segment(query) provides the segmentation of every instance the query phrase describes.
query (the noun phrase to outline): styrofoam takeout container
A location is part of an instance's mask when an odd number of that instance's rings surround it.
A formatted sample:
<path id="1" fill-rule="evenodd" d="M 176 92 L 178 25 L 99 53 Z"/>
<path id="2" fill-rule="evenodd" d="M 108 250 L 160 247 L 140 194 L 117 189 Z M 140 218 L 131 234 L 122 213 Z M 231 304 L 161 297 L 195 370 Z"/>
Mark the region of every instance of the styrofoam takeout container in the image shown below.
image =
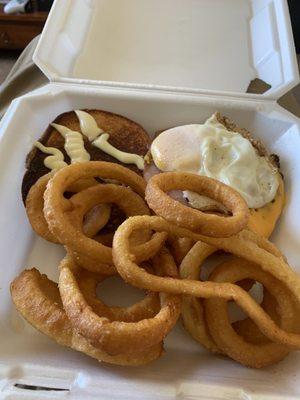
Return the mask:
<path id="1" fill-rule="evenodd" d="M 271 94 L 262 96 L 243 95 L 244 87 L 240 86 L 240 93 L 217 94 L 201 86 L 198 94 L 194 89 L 163 88 L 148 85 L 141 71 L 141 65 L 136 66 L 142 78 L 138 85 L 106 82 L 82 81 L 70 75 L 77 61 L 70 56 L 78 54 L 87 43 L 89 35 L 87 28 L 81 33 L 81 27 L 91 23 L 84 10 L 100 7 L 105 16 L 115 16 L 117 3 L 121 7 L 122 1 L 59 1 L 55 3 L 35 57 L 36 62 L 48 73 L 53 68 L 49 78 L 55 82 L 13 101 L 0 126 L 0 188 L 0 251 L 2 264 L 0 270 L 0 399 L 54 399 L 58 398 L 79 399 L 194 399 L 271 400 L 296 399 L 300 398 L 300 353 L 293 353 L 279 364 L 259 371 L 246 368 L 230 360 L 210 354 L 193 341 L 179 324 L 166 339 L 166 353 L 162 358 L 147 366 L 136 368 L 111 366 L 99 363 L 74 351 L 61 347 L 29 326 L 14 309 L 9 294 L 9 285 L 15 276 L 26 267 L 35 266 L 52 279 L 57 279 L 57 264 L 63 256 L 63 247 L 46 242 L 34 234 L 27 220 L 21 197 L 20 186 L 24 171 L 25 156 L 50 122 L 60 113 L 77 108 L 98 108 L 122 114 L 138 122 L 151 134 L 158 130 L 181 124 L 202 122 L 216 110 L 227 116 L 265 142 L 269 150 L 280 155 L 287 193 L 287 205 L 272 239 L 287 256 L 290 263 L 300 272 L 299 250 L 300 246 L 300 228 L 299 213 L 300 191 L 299 179 L 300 173 L 300 124 L 298 119 L 277 105 Z M 244 21 L 253 21 L 252 10 L 263 16 L 270 10 L 286 10 L 285 1 L 234 1 L 226 0 L 194 1 L 186 1 L 199 17 L 198 7 L 212 7 L 217 3 L 225 13 L 234 13 L 240 17 L 240 3 L 250 13 Z M 109 304 L 136 299 L 139 294 L 134 289 L 119 291 L 117 301 L 111 294 L 116 284 L 112 278 L 101 286 L 102 294 Z M 277 32 L 278 39 L 290 30 L 287 13 L 272 21 L 272 32 Z M 166 5 L 161 10 L 169 24 L 180 20 L 177 13 L 169 15 L 171 5 L 168 0 L 152 1 L 158 13 L 159 3 Z M 143 12 L 149 11 L 153 21 L 154 17 L 147 1 L 126 1 L 130 12 L 135 14 L 134 7 L 142 7 Z M 277 53 L 283 64 L 286 57 L 292 62 L 293 56 L 291 47 Z M 278 94 L 290 87 L 292 81 L 288 79 L 276 88 Z M 187 12 L 179 0 L 171 3 L 182 13 Z M 128 30 L 122 31 L 125 36 L 131 32 L 131 21 L 127 19 Z M 32 390 L 32 387 L 52 388 L 52 390 Z M 68 64 L 68 70 L 53 72 L 58 67 L 64 68 Z M 105 44 L 99 42 L 99 52 L 108 53 L 100 48 Z M 62 48 L 60 41 L 71 46 Z M 189 17 L 181 14 L 183 23 Z M 96 14 L 101 23 L 101 11 Z M 204 34 L 199 23 L 199 35 Z M 152 77 L 159 77 L 159 70 Z M 162 29 L 162 23 L 154 28 Z M 293 83 L 298 79 L 294 73 Z M 140 9 L 138 15 L 145 16 Z M 206 8 L 205 16 L 210 16 Z M 227 90 L 238 90 L 232 87 Z"/>
<path id="2" fill-rule="evenodd" d="M 288 8 L 286 0 L 94 0 L 61 0 L 55 2 L 34 56 L 34 61 L 51 81 L 87 84 L 93 84 L 162 90 L 204 92 L 208 91 L 241 96 L 245 93 L 251 80 L 259 78 L 272 86 L 263 96 L 270 98 L 278 98 L 298 83 L 299 78 Z"/>

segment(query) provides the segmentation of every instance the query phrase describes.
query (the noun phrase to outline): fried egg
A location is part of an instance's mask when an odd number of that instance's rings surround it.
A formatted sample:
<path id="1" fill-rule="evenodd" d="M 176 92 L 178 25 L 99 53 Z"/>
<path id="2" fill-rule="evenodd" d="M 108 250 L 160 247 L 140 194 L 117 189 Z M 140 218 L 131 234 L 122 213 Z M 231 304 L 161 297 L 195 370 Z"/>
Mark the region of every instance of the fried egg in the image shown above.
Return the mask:
<path id="1" fill-rule="evenodd" d="M 213 178 L 226 184 L 238 191 L 247 203 L 251 213 L 249 227 L 266 237 L 270 235 L 281 212 L 284 202 L 284 196 L 283 183 L 278 170 L 266 156 L 260 156 L 249 140 L 236 132 L 227 130 L 225 126 L 219 122 L 214 114 L 203 124 L 193 124 L 180 126 L 163 131 L 153 141 L 151 147 L 151 153 L 154 164 L 161 171 L 179 171 L 192 173 Z M 210 207 L 218 210 L 218 205 L 203 196 L 190 191 L 184 191 L 184 196 L 192 207 L 204 210 Z"/>

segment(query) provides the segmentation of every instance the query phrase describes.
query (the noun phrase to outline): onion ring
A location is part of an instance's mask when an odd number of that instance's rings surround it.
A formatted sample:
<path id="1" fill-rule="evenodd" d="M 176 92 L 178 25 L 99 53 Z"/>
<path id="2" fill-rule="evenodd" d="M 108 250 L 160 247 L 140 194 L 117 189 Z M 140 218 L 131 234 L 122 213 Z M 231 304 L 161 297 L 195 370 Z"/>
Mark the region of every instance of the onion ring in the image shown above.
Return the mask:
<path id="1" fill-rule="evenodd" d="M 233 329 L 240 335 L 248 342 L 256 344 L 266 343 L 270 341 L 264 336 L 251 319 L 247 318 L 246 319 L 235 321 L 232 325 Z M 270 316 L 277 324 L 280 324 L 280 317 L 277 311 L 277 302 L 275 298 L 263 287 L 263 299 L 260 305 Z"/>
<path id="2" fill-rule="evenodd" d="M 156 214 L 177 225 L 188 229 L 195 232 L 214 237 L 227 237 L 237 233 L 247 226 L 249 215 L 249 210 L 245 201 L 235 190 L 224 184 L 214 179 L 189 173 L 177 172 L 168 172 L 156 175 L 151 178 L 147 184 L 145 197 L 149 206 Z M 212 214 L 208 214 L 186 206 L 168 196 L 166 193 L 172 190 L 191 190 L 199 194 L 207 196 L 223 204 L 233 215 L 228 217 Z"/>
<path id="3" fill-rule="evenodd" d="M 74 330 L 65 312 L 62 307 L 59 291 L 56 284 L 45 276 L 41 274 L 35 269 L 23 271 L 11 284 L 11 293 L 13 301 L 17 309 L 26 320 L 33 326 L 41 332 L 53 339 L 59 344 L 68 347 L 86 354 L 100 361 L 112 364 L 131 366 L 139 366 L 150 362 L 160 357 L 163 351 L 162 344 L 159 344 L 150 348 L 144 349 L 140 352 L 128 353 L 112 356 L 94 347 L 82 336 Z"/>
<path id="4" fill-rule="evenodd" d="M 208 330 L 204 315 L 204 308 L 202 299 L 187 295 L 182 297 L 182 321 L 185 328 L 190 335 L 198 342 L 209 350 L 215 353 L 221 352 L 217 347 Z M 179 273 L 181 278 L 184 279 L 200 280 L 201 267 L 205 260 L 217 250 L 216 248 L 199 241 L 193 247 L 187 254 L 180 265 Z M 253 280 L 246 279 L 238 282 L 238 285 L 248 292 L 250 290 L 254 282 Z M 243 324 L 243 331 L 246 331 L 246 324 Z M 239 330 L 241 324 L 238 324 L 238 332 Z M 261 306 L 266 310 L 262 302 Z M 258 330 L 254 324 L 256 331 Z M 271 314 L 267 311 L 269 315 Z"/>
<path id="5" fill-rule="evenodd" d="M 48 182 L 54 174 L 50 172 L 38 179 L 38 181 L 33 185 L 31 187 L 28 193 L 25 204 L 27 216 L 30 223 L 33 229 L 39 236 L 43 237 L 47 241 L 55 243 L 59 243 L 59 242 L 49 229 L 47 222 L 44 216 L 43 210 L 44 204 L 44 200 L 43 196 Z"/>
<path id="6" fill-rule="evenodd" d="M 159 312 L 153 317 L 134 322 L 112 321 L 105 317 L 99 316 L 93 311 L 80 291 L 76 276 L 77 268 L 70 258 L 66 258 L 62 263 L 60 267 L 59 288 L 64 308 L 74 328 L 89 340 L 93 346 L 101 349 L 110 354 L 115 355 L 120 353 L 138 351 L 156 345 L 162 341 L 175 324 L 180 314 L 180 307 L 181 303 L 180 296 L 166 294 L 160 293 L 161 306 Z M 171 263 L 169 258 L 167 263 L 162 258 L 163 269 L 164 273 L 169 273 L 170 268 L 173 276 L 177 271 L 175 262 Z"/>
<path id="7" fill-rule="evenodd" d="M 182 318 L 185 329 L 190 333 L 193 338 L 209 350 L 215 353 L 224 353 L 224 348 L 220 349 L 210 334 L 205 317 L 205 304 L 203 300 L 190 296 L 183 296 L 182 305 Z M 200 279 L 200 271 L 203 261 L 216 250 L 212 247 L 202 242 L 197 242 L 190 252 L 187 254 L 180 267 L 180 276 L 184 279 Z M 275 344 L 264 349 L 267 351 L 264 358 L 260 352 L 261 358 L 258 364 L 258 355 L 254 346 L 252 349 L 254 355 L 255 352 L 255 358 L 251 357 L 248 352 L 248 365 L 253 367 L 264 366 L 280 361 L 289 353 L 289 349 L 281 345 Z M 242 336 L 244 340 L 256 345 L 260 345 L 269 342 L 267 338 L 260 332 L 255 324 L 248 318 L 247 319 L 233 323 L 232 326 L 238 335 Z M 266 291 L 264 291 L 264 297 L 261 306 L 271 317 L 277 324 L 280 322 L 276 311 L 277 305 L 272 296 Z M 241 259 L 231 258 L 231 260 L 225 263 L 225 268 L 234 265 L 238 270 L 241 263 L 244 267 L 250 264 Z M 246 352 L 244 349 L 242 352 L 244 358 Z M 222 320 L 227 317 L 222 316 Z M 254 365 L 249 364 L 253 361 Z M 239 359 L 240 362 L 245 363 Z"/>
<path id="8" fill-rule="evenodd" d="M 98 274 L 95 274 L 81 268 L 76 274 L 76 280 L 77 280 L 79 289 L 86 301 L 96 314 L 106 318 L 112 321 L 135 322 L 144 319 L 153 317 L 159 311 L 160 305 L 159 298 L 157 293 L 148 291 L 142 300 L 129 307 L 109 307 L 97 297 L 96 293 L 97 285 L 107 278 L 107 276 L 102 276 Z"/>
<path id="9" fill-rule="evenodd" d="M 74 255 L 79 262 L 82 255 L 87 253 L 98 263 L 112 265 L 112 255 L 110 249 L 98 243 L 97 250 L 95 250 L 95 241 L 81 236 L 84 241 L 84 251 L 82 251 L 81 242 L 77 237 L 78 231 L 66 217 L 67 213 L 72 211 L 74 198 L 66 199 L 63 195 L 67 188 L 78 180 L 97 177 L 113 179 L 120 181 L 124 184 L 128 185 L 141 196 L 144 196 L 145 182 L 141 177 L 132 171 L 117 164 L 97 161 L 70 165 L 58 171 L 49 182 L 44 196 L 45 200 L 44 211 L 45 217 L 52 233 L 64 244 L 71 247 L 73 251 L 79 253 Z M 165 234 L 156 235 L 148 242 L 136 248 L 136 254 L 139 259 L 147 258 L 147 251 L 153 253 L 159 249 L 165 238 Z M 94 268 L 90 263 L 90 270 Z M 101 252 L 99 252 L 99 246 L 101 246 Z M 85 267 L 88 265 L 84 261 Z"/>
<path id="10" fill-rule="evenodd" d="M 109 275 L 116 272 L 112 264 L 112 249 L 86 236 L 83 231 L 82 227 L 84 215 L 92 208 L 101 203 L 115 203 L 128 216 L 150 214 L 150 211 L 142 198 L 128 187 L 112 184 L 98 184 L 74 195 L 70 200 L 72 206 L 71 210 L 67 213 L 68 219 L 65 224 L 59 231 L 58 238 L 66 247 L 80 266 L 94 272 Z M 137 258 L 140 262 L 153 256 L 158 251 L 166 237 L 165 233 L 156 233 L 145 243 L 133 246 L 133 250 Z M 148 231 L 141 230 L 137 234 L 144 236 L 143 233 L 151 233 Z"/>
<path id="11" fill-rule="evenodd" d="M 290 349 L 280 344 L 270 342 L 264 343 L 259 342 L 255 344 L 248 342 L 234 330 L 229 321 L 226 300 L 214 298 L 204 300 L 205 317 L 210 334 L 217 345 L 222 351 L 230 357 L 243 364 L 251 367 L 260 368 L 272 364 L 281 360 L 288 354 Z M 275 278 L 248 262 L 240 259 L 240 260 L 227 261 L 221 264 L 214 270 L 209 279 L 215 282 L 231 282 L 233 283 L 242 279 L 253 279 L 261 282 L 271 295 L 272 294 L 277 300 L 277 311 L 280 316 L 280 326 L 289 332 L 294 330 L 296 327 L 294 308 L 294 304 L 289 294 L 280 282 Z"/>
<path id="12" fill-rule="evenodd" d="M 183 325 L 186 330 L 194 339 L 213 353 L 220 353 L 220 351 L 211 337 L 204 317 L 204 308 L 202 299 L 192 296 L 183 295 L 182 300 L 182 314 L 181 314 Z M 181 279 L 200 280 L 201 267 L 206 258 L 213 254 L 217 249 L 214 247 L 199 241 L 192 248 L 183 259 L 179 269 Z"/>
<path id="13" fill-rule="evenodd" d="M 44 194 L 47 184 L 54 174 L 54 171 L 40 177 L 36 183 L 30 188 L 25 203 L 27 216 L 32 227 L 35 232 L 49 242 L 60 243 L 58 239 L 52 233 L 49 229 L 48 224 L 45 218 L 43 210 L 44 206 Z M 106 224 L 110 213 L 110 207 L 107 205 L 101 205 L 97 212 L 94 210 L 92 214 L 87 216 L 84 225 L 84 231 L 87 236 L 93 236 Z M 92 182 L 90 180 L 78 182 L 74 185 L 72 191 L 77 192 L 87 187 L 97 184 L 96 180 Z"/>
<path id="14" fill-rule="evenodd" d="M 189 237 L 197 241 L 201 240 L 209 244 L 229 252 L 256 264 L 257 269 L 261 269 L 269 273 L 281 281 L 295 298 L 298 304 L 300 303 L 300 279 L 297 275 L 282 258 L 277 257 L 263 248 L 263 243 L 258 239 L 259 245 L 251 240 L 245 240 L 241 234 L 228 238 L 215 238 L 203 236 L 171 224 L 159 217 L 138 216 L 127 219 L 116 231 L 113 242 L 113 256 L 116 268 L 124 280 L 140 288 L 169 293 L 182 294 L 205 298 L 218 297 L 227 301 L 234 300 L 270 340 L 296 349 L 300 349 L 300 335 L 288 332 L 280 328 L 258 304 L 252 299 L 250 295 L 238 286 L 230 283 L 201 282 L 187 279 L 183 280 L 172 278 L 155 276 L 141 269 L 135 262 L 135 258 L 129 247 L 129 237 L 133 231 L 141 228 L 167 232 L 180 237 Z"/>
<path id="15" fill-rule="evenodd" d="M 194 244 L 193 240 L 189 238 L 179 238 L 175 236 L 174 238 L 170 237 L 168 240 L 169 245 L 170 243 L 171 250 L 177 264 L 180 265 L 182 261 L 188 252 L 190 251 Z"/>

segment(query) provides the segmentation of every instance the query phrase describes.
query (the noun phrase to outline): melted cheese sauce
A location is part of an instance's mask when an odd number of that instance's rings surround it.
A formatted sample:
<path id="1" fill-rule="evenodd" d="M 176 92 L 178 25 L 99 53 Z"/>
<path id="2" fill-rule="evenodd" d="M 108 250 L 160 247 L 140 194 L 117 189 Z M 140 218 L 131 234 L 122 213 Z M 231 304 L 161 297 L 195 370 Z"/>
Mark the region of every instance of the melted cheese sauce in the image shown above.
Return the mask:
<path id="1" fill-rule="evenodd" d="M 272 233 L 275 227 L 276 223 L 280 216 L 284 206 L 285 202 L 285 198 L 284 185 L 283 181 L 281 177 L 279 177 L 279 185 L 277 193 L 274 199 L 263 207 L 256 209 L 250 209 L 250 216 L 248 226 L 251 230 L 259 234 L 268 238 Z"/>
<path id="2" fill-rule="evenodd" d="M 35 142 L 34 145 L 36 147 L 42 152 L 51 155 L 44 159 L 44 165 L 51 170 L 58 170 L 66 166 L 67 166 L 67 164 L 64 160 L 64 156 L 62 152 L 58 149 L 53 147 L 47 147 L 42 144 L 39 142 Z"/>
<path id="3" fill-rule="evenodd" d="M 64 147 L 67 153 L 71 160 L 71 163 L 84 162 L 89 161 L 90 157 L 89 153 L 85 149 L 82 134 L 76 131 L 73 131 L 66 127 L 55 123 L 50 124 L 64 137 L 65 141 Z"/>

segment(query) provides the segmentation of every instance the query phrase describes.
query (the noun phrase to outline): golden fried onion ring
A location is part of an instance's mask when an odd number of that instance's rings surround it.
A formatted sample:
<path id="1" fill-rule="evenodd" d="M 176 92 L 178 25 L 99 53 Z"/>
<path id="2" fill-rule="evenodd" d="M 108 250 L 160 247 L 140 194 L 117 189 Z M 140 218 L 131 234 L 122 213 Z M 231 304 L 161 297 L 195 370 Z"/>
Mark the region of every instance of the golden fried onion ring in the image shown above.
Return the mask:
<path id="1" fill-rule="evenodd" d="M 51 232 L 65 245 L 71 247 L 73 251 L 77 252 L 76 259 L 84 263 L 86 268 L 87 264 L 86 253 L 98 263 L 112 265 L 112 258 L 111 249 L 86 237 L 82 233 L 78 241 L 78 230 L 67 216 L 73 210 L 74 204 L 74 195 L 70 200 L 66 199 L 63 195 L 67 188 L 75 183 L 79 180 L 95 177 L 99 177 L 107 179 L 114 179 L 128 186 L 140 196 L 144 196 L 145 182 L 141 177 L 132 171 L 117 164 L 97 161 L 70 165 L 57 172 L 49 182 L 44 196 L 45 200 L 44 210 L 44 214 Z M 141 260 L 147 258 L 148 254 L 152 254 L 159 249 L 165 238 L 164 234 L 154 235 L 151 240 L 139 246 L 135 249 L 137 256 Z M 126 200 L 119 197 L 118 204 L 123 204 Z M 110 188 L 115 187 L 119 188 L 122 186 L 110 184 Z M 91 263 L 89 268 L 95 270 Z M 127 210 L 130 204 L 127 201 Z M 100 186 L 103 188 L 107 184 Z M 133 214 L 132 210 L 129 215 Z"/>
<path id="2" fill-rule="evenodd" d="M 181 301 L 180 296 L 169 294 L 160 293 L 160 298 L 161 306 L 159 312 L 154 316 L 150 318 L 144 318 L 138 321 L 130 322 L 111 320 L 105 316 L 97 315 L 89 305 L 81 292 L 77 281 L 76 272 L 76 266 L 69 257 L 64 259 L 60 267 L 59 288 L 64 308 L 74 328 L 90 341 L 92 345 L 112 355 L 121 354 L 125 352 L 135 352 L 161 343 L 165 337 L 174 326 L 180 314 L 180 309 Z M 163 272 L 169 275 L 173 275 L 177 273 L 177 269 L 174 261 L 170 254 L 168 258 L 162 257 L 160 261 L 162 265 Z"/>
<path id="3" fill-rule="evenodd" d="M 174 257 L 177 264 L 180 265 L 185 256 L 186 256 L 193 246 L 194 245 L 194 241 L 192 239 L 188 238 L 184 238 L 176 237 L 177 236 L 168 238 L 168 242 L 170 246 L 172 254 Z"/>
<path id="4" fill-rule="evenodd" d="M 233 328 L 236 332 L 232 336 L 237 335 L 241 336 L 239 349 L 240 353 L 239 358 L 235 357 L 235 360 L 252 367 L 258 368 L 272 364 L 281 360 L 291 351 L 286 347 L 278 344 L 272 343 L 261 333 L 251 319 L 247 318 L 233 323 L 231 328 L 227 326 L 229 331 Z M 205 316 L 207 311 L 205 305 L 208 300 L 201 299 L 191 296 L 183 296 L 182 303 L 182 318 L 184 327 L 191 335 L 196 340 L 202 345 L 214 353 L 224 353 L 231 357 L 231 352 L 226 352 L 227 346 L 219 347 L 215 342 L 210 333 Z M 197 242 L 184 259 L 180 267 L 180 276 L 184 279 L 200 279 L 201 266 L 204 260 L 215 251 L 215 248 L 202 242 Z M 246 272 L 248 266 L 253 275 L 257 271 L 261 272 L 255 275 L 257 281 L 262 272 L 250 263 L 241 259 L 231 257 L 230 261 L 225 262 L 223 267 L 219 265 L 214 272 L 218 272 L 222 268 L 234 268 L 239 271 L 241 265 Z M 261 306 L 271 317 L 279 325 L 281 320 L 278 318 L 277 303 L 273 296 L 272 297 L 268 291 L 264 290 L 264 297 Z M 289 314 L 287 327 L 294 327 L 293 315 L 298 314 L 295 312 Z M 264 275 L 270 277 L 270 282 L 275 281 L 278 288 L 278 281 L 265 272 Z M 226 315 L 222 315 L 221 321 L 225 320 L 228 325 L 227 309 L 225 311 Z M 250 342 L 250 348 L 246 346 L 242 349 L 240 344 Z M 281 290 L 279 293 L 279 299 L 283 292 L 281 284 Z M 221 323 L 218 327 L 222 336 Z M 268 347 L 261 347 L 268 342 Z M 211 315 L 212 323 L 216 323 Z M 291 301 L 288 304 L 291 311 Z M 232 345 L 236 343 L 233 337 Z M 238 279 L 232 283 L 237 283 Z M 283 294 L 287 297 L 287 292 Z"/>
<path id="5" fill-rule="evenodd" d="M 213 353 L 219 353 L 220 351 L 211 337 L 208 330 L 204 316 L 203 300 L 197 297 L 185 295 L 182 298 L 182 312 L 181 314 L 183 325 L 187 331 L 194 339 Z M 216 248 L 199 241 L 194 245 L 181 262 L 179 270 L 179 274 L 182 279 L 187 279 L 196 281 L 200 280 L 201 267 L 206 258 L 207 258 L 217 250 Z"/>
<path id="6" fill-rule="evenodd" d="M 61 243 L 65 245 L 67 249 L 74 257 L 79 265 L 91 271 L 108 275 L 117 272 L 112 264 L 112 251 L 111 247 L 106 246 L 86 236 L 82 228 L 84 215 L 92 208 L 102 203 L 116 204 L 127 216 L 138 215 L 149 215 L 150 211 L 143 199 L 129 188 L 123 186 L 112 184 L 98 184 L 74 195 L 70 200 L 72 207 L 70 212 L 66 213 L 68 217 L 66 223 L 61 228 L 58 237 Z M 139 261 L 151 258 L 158 251 L 166 237 L 165 233 L 156 233 L 147 241 L 138 245 L 133 245 L 133 250 Z M 139 235 L 145 236 L 148 232 L 138 231 Z"/>
<path id="7" fill-rule="evenodd" d="M 227 301 L 219 298 L 210 298 L 204 300 L 205 319 L 211 336 L 219 349 L 230 357 L 243 364 L 250 367 L 259 368 L 272 364 L 281 360 L 289 353 L 289 349 L 281 344 L 270 342 L 272 341 L 259 340 L 258 343 L 252 343 L 235 331 L 229 320 L 229 316 L 227 310 Z M 275 298 L 277 303 L 276 311 L 280 317 L 280 327 L 288 332 L 293 332 L 297 327 L 297 313 L 295 312 L 293 300 L 286 288 L 274 277 L 258 268 L 256 265 L 241 259 L 237 260 L 235 259 L 220 264 L 212 273 L 208 279 L 214 282 L 229 282 L 234 283 L 243 279 L 252 279 L 262 283 L 269 293 Z M 236 324 L 236 329 L 240 326 Z"/>
<path id="8" fill-rule="evenodd" d="M 192 296 L 185 295 L 182 299 L 182 321 L 185 328 L 194 339 L 209 350 L 216 353 L 220 352 L 208 331 L 207 325 L 204 316 L 204 311 L 203 300 Z M 182 279 L 200 280 L 201 267 L 204 261 L 218 249 L 203 242 L 198 241 L 187 254 L 180 265 L 179 274 Z M 243 333 L 247 333 L 247 328 L 249 328 L 249 322 L 241 321 L 235 325 L 240 334 L 243 329 Z M 238 282 L 238 283 L 244 290 L 249 291 L 254 281 L 249 279 Z M 270 252 L 277 256 L 281 256 L 281 254 L 275 246 L 273 245 L 267 246 Z M 239 234 L 245 237 L 256 237 L 244 231 Z M 260 332 L 253 323 L 255 329 L 251 326 L 251 332 L 257 336 L 257 332 Z M 261 305 L 267 312 L 270 316 L 270 306 L 267 310 L 264 306 L 265 300 L 265 295 L 264 300 Z M 268 296 L 268 292 L 266 292 L 266 296 Z"/>
<path id="9" fill-rule="evenodd" d="M 86 354 L 100 361 L 112 364 L 131 366 L 136 366 L 146 364 L 158 358 L 163 353 L 163 348 L 161 343 L 138 352 L 126 352 L 122 354 L 114 355 L 107 354 L 99 349 L 92 346 L 89 341 L 74 330 L 62 306 L 57 284 L 50 280 L 35 269 L 23 271 L 11 284 L 11 295 L 14 303 L 17 309 L 24 318 L 33 326 L 41 332 L 53 339 L 59 344 L 68 347 Z"/>
<path id="10" fill-rule="evenodd" d="M 47 185 L 54 173 L 51 172 L 40 177 L 36 183 L 29 190 L 25 203 L 28 219 L 34 231 L 46 240 L 55 243 L 59 243 L 59 241 L 50 231 L 43 212 L 44 204 L 44 193 Z M 83 229 L 88 238 L 94 236 L 102 227 L 106 225 L 110 215 L 110 206 L 106 204 L 102 204 L 90 212 L 86 217 Z M 76 192 L 96 184 L 96 181 L 91 182 L 89 180 L 78 182 L 74 185 L 72 190 Z"/>
<path id="11" fill-rule="evenodd" d="M 143 319 L 150 318 L 157 314 L 160 308 L 160 303 L 158 293 L 149 291 L 147 291 L 144 298 L 140 301 L 128 307 L 108 306 L 101 300 L 97 296 L 96 291 L 98 284 L 104 281 L 108 277 L 98 274 L 92 273 L 84 269 L 76 270 L 76 278 L 79 289 L 86 301 L 96 314 L 106 318 L 112 321 L 135 322 Z"/>
<path id="12" fill-rule="evenodd" d="M 195 232 L 214 237 L 227 237 L 237 233 L 246 227 L 249 217 L 249 210 L 245 201 L 235 190 L 224 184 L 214 179 L 189 173 L 179 172 L 168 172 L 155 175 L 150 179 L 147 185 L 145 195 L 146 200 L 149 206 L 156 214 L 177 225 L 188 229 Z M 208 214 L 196 209 L 188 207 L 170 197 L 167 193 L 172 190 L 190 190 L 213 199 L 221 203 L 233 214 L 229 217 L 212 214 Z"/>
<path id="13" fill-rule="evenodd" d="M 53 175 L 51 172 L 47 174 L 40 177 L 36 183 L 32 185 L 28 193 L 25 204 L 27 216 L 30 223 L 33 229 L 38 235 L 42 237 L 46 240 L 55 243 L 59 243 L 59 242 L 49 229 L 46 219 L 45 219 L 43 210 L 44 204 L 44 193 L 49 180 L 50 180 Z"/>
<path id="14" fill-rule="evenodd" d="M 131 251 L 129 245 L 129 237 L 133 231 L 141 228 L 154 230 L 160 232 L 164 231 L 180 237 L 189 237 L 197 241 L 202 241 L 254 263 L 264 271 L 274 276 L 286 286 L 288 290 L 295 298 L 298 303 L 300 302 L 300 279 L 294 271 L 282 259 L 267 251 L 266 240 L 258 236 L 256 242 L 243 237 L 243 233 L 229 238 L 213 238 L 197 234 L 186 229 L 173 225 L 159 217 L 138 216 L 127 219 L 116 231 L 113 242 L 113 256 L 116 268 L 124 280 L 138 287 L 155 291 L 178 294 L 182 293 L 188 295 L 204 298 L 217 297 L 228 301 L 233 300 L 252 319 L 266 337 L 273 341 L 296 349 L 300 349 L 300 335 L 288 332 L 280 328 L 260 306 L 252 299 L 250 295 L 238 286 L 230 283 L 201 282 L 187 279 L 183 280 L 172 278 L 155 276 L 142 269 L 136 264 L 134 255 Z"/>

